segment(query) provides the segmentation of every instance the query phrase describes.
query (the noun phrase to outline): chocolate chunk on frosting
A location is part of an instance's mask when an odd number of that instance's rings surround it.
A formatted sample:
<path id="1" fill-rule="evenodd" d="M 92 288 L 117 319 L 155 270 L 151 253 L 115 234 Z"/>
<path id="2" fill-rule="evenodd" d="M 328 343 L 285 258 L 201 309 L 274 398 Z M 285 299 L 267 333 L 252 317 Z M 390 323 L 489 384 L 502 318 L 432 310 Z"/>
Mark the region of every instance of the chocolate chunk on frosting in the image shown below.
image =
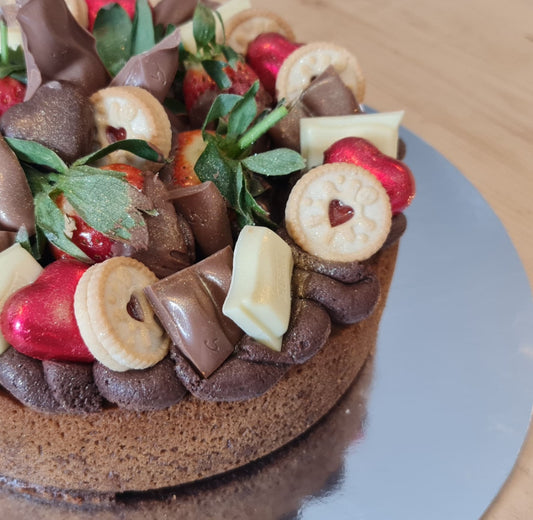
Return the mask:
<path id="1" fill-rule="evenodd" d="M 195 186 L 169 189 L 169 198 L 191 226 L 197 243 L 204 255 L 208 256 L 228 246 L 233 246 L 232 233 L 225 200 L 214 183 L 207 181 Z"/>
<path id="2" fill-rule="evenodd" d="M 13 348 L 8 348 L 0 357 L 0 384 L 18 400 L 26 406 L 38 411 L 49 412 L 57 412 L 62 411 L 61 405 L 54 397 L 45 379 L 41 361 L 24 355 Z"/>
<path id="3" fill-rule="evenodd" d="M 0 229 L 8 231 L 16 231 L 23 225 L 29 234 L 33 235 L 35 231 L 35 223 L 33 197 L 24 171 L 14 153 L 5 141 L 0 135 Z"/>
<path id="4" fill-rule="evenodd" d="M 95 384 L 93 377 L 92 364 L 88 363 L 72 363 L 52 361 L 44 361 L 42 362 L 45 379 L 54 397 L 59 403 L 65 411 L 72 413 L 87 413 L 96 412 L 102 409 L 103 401 L 102 397 Z"/>
<path id="5" fill-rule="evenodd" d="M 202 378 L 193 368 L 189 362 L 178 350 L 174 349 L 170 353 L 176 364 L 176 374 L 191 394 L 200 399 L 210 401 L 241 401 L 250 399 L 260 396 L 272 387 L 283 377 L 291 366 L 283 364 L 265 364 L 250 362 L 236 357 L 232 357 L 207 379 Z"/>
<path id="6" fill-rule="evenodd" d="M 27 82 L 26 99 L 30 99 L 41 84 L 54 80 L 70 82 L 80 87 L 88 96 L 107 85 L 111 79 L 97 53 L 95 41 L 92 35 L 78 24 L 70 12 L 65 2 L 54 0 L 26 0 L 19 9 L 17 17 L 22 30 L 27 72 Z M 65 115 L 64 122 L 68 119 Z"/>
<path id="7" fill-rule="evenodd" d="M 291 318 L 288 329 L 284 336 L 281 351 L 278 352 L 256 341 L 248 335 L 244 336 L 238 345 L 236 354 L 238 358 L 243 360 L 262 363 L 279 363 L 291 365 L 304 363 L 315 355 L 324 345 L 329 337 L 331 330 L 331 319 L 323 306 L 310 300 L 302 299 L 294 299 L 292 303 Z"/>
<path id="8" fill-rule="evenodd" d="M 321 74 L 314 79 L 292 106 L 288 115 L 270 130 L 269 134 L 277 145 L 284 146 L 300 151 L 300 119 L 305 117 L 336 116 L 354 114 L 362 111 L 351 89 L 344 84 L 332 65 Z"/>
<path id="9" fill-rule="evenodd" d="M 228 291 L 231 280 L 233 256 L 232 249 L 228 247 L 195 264 L 147 287 L 144 291 L 162 325 L 166 330 L 175 346 L 189 359 L 204 377 L 208 377 L 230 356 L 243 333 L 240 328 L 222 313 L 222 307 Z"/>
<path id="10" fill-rule="evenodd" d="M 379 282 L 376 276 L 372 274 L 353 284 L 345 284 L 325 275 L 300 269 L 296 269 L 293 274 L 292 282 L 293 286 L 293 291 L 298 297 L 311 299 L 323 305 L 327 310 L 331 318 L 335 323 L 348 325 L 356 323 L 369 316 L 373 311 L 378 302 L 380 293 Z"/>
<path id="11" fill-rule="evenodd" d="M 54 151 L 65 161 L 69 163 L 89 153 L 92 148 L 94 129 L 93 109 L 87 97 L 75 84 L 52 81 L 40 86 L 30 100 L 12 106 L 3 114 L 0 120 L 0 129 L 5 136 L 28 140 L 36 141 Z"/>
<path id="12" fill-rule="evenodd" d="M 151 49 L 135 56 L 131 57 L 120 71 L 111 82 L 111 86 L 134 86 L 143 88 L 147 90 L 162 103 L 164 101 L 171 87 L 178 68 L 179 55 L 178 48 L 180 41 L 179 30 L 175 30 Z"/>
<path id="13" fill-rule="evenodd" d="M 152 202 L 156 215 L 145 215 L 144 219 L 148 233 L 148 246 L 137 251 L 131 255 L 146 265 L 155 273 L 158 278 L 164 278 L 192 264 L 195 260 L 194 237 L 189 226 L 183 217 L 176 213 L 174 206 L 168 199 L 167 189 L 158 176 L 150 172 L 145 172 L 143 191 L 144 195 Z"/>
<path id="14" fill-rule="evenodd" d="M 96 384 L 105 399 L 125 409 L 136 411 L 151 411 L 167 408 L 179 402 L 187 393 L 186 389 L 177 378 L 174 369 L 174 362 L 167 356 L 154 366 L 144 370 L 131 370 L 124 372 L 114 372 L 98 362 L 94 363 L 93 371 Z"/>

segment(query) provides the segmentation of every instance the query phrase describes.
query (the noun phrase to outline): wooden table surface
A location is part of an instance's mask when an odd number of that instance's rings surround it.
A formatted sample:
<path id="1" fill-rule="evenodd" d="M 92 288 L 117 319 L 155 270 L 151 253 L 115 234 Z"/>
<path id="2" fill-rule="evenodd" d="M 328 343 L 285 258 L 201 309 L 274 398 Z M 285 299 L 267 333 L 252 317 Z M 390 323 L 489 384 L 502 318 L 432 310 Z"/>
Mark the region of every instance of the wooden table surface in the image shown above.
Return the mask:
<path id="1" fill-rule="evenodd" d="M 448 0 L 270 0 L 266 2 L 251 0 L 254 6 L 267 8 L 283 15 L 291 24 L 299 40 L 305 42 L 320 40 L 333 41 L 350 49 L 357 55 L 367 81 L 367 92 L 365 103 L 381 111 L 405 109 L 403 125 L 421 137 L 451 161 L 475 186 L 500 218 L 517 250 L 533 287 L 533 79 L 533 0 L 527 0 Z M 483 520 L 533 519 L 533 431 L 525 442 L 515 468 Z"/>

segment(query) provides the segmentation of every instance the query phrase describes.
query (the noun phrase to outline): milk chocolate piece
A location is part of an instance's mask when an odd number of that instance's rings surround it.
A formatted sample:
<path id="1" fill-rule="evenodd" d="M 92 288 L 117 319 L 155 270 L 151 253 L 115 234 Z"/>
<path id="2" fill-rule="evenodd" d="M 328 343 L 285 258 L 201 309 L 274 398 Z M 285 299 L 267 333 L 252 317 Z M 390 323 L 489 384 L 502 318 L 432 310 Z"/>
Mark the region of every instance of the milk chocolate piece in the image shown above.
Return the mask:
<path id="1" fill-rule="evenodd" d="M 239 340 L 243 333 L 231 320 L 222 314 L 222 307 L 231 281 L 233 253 L 229 246 L 213 255 L 148 287 L 144 291 L 162 325 L 166 330 L 175 346 L 192 362 L 204 377 L 209 377 L 226 359 L 234 350 L 234 346 Z"/>
<path id="2" fill-rule="evenodd" d="M 95 41 L 92 35 L 80 26 L 70 12 L 65 3 L 54 0 L 29 0 L 20 7 L 17 17 L 22 30 L 27 72 L 27 82 L 26 99 L 30 99 L 41 84 L 54 80 L 70 82 L 79 86 L 88 96 L 109 84 L 110 78 L 96 51 Z"/>
<path id="3" fill-rule="evenodd" d="M 0 384 L 18 400 L 26 406 L 38 411 L 51 412 L 58 412 L 62 410 L 60 405 L 53 395 L 44 377 L 42 362 L 36 359 L 27 356 L 10 347 L 0 357 Z"/>
<path id="4" fill-rule="evenodd" d="M 237 347 L 237 357 L 243 360 L 262 363 L 281 363 L 291 365 L 304 363 L 315 355 L 324 345 L 329 337 L 331 330 L 331 320 L 323 306 L 313 301 L 305 299 L 294 299 L 292 303 L 291 319 L 287 331 L 283 337 L 282 350 L 278 352 L 256 341 L 247 335 L 242 338 Z"/>
<path id="5" fill-rule="evenodd" d="M 136 411 L 151 411 L 167 408 L 179 402 L 186 395 L 187 391 L 176 376 L 173 361 L 167 357 L 154 366 L 143 370 L 131 370 L 124 372 L 114 372 L 98 362 L 94 362 L 94 376 L 97 387 L 107 400 L 125 409 Z"/>
<path id="6" fill-rule="evenodd" d="M 31 236 L 35 231 L 35 223 L 33 197 L 25 174 L 17 158 L 2 136 L 0 136 L 0 229 L 11 231 L 16 231 L 23 225 Z"/>
<path id="7" fill-rule="evenodd" d="M 204 255 L 208 256 L 228 246 L 233 246 L 233 239 L 225 200 L 214 183 L 207 181 L 199 185 L 173 189 L 169 190 L 169 198 L 191 226 L 197 243 Z"/>
<path id="8" fill-rule="evenodd" d="M 39 87 L 30 100 L 12 106 L 3 114 L 0 120 L 0 128 L 4 136 L 36 141 L 54 151 L 68 164 L 92 151 L 94 127 L 93 109 L 88 99 L 79 88 L 72 84 L 52 81 Z"/>
<path id="9" fill-rule="evenodd" d="M 176 362 L 176 373 L 187 389 L 197 398 L 209 401 L 240 401 L 252 399 L 261 395 L 267 391 L 283 377 L 290 367 L 289 365 L 279 364 L 263 364 L 250 362 L 234 357 L 225 362 L 209 379 L 202 379 L 191 366 L 185 357 L 176 351 L 170 353 Z"/>
<path id="10" fill-rule="evenodd" d="M 147 90 L 162 103 L 165 100 L 177 72 L 179 57 L 178 48 L 180 41 L 179 30 L 175 30 L 151 49 L 147 51 L 130 58 L 125 65 L 112 81 L 110 86 L 134 86 L 143 88 Z"/>
<path id="11" fill-rule="evenodd" d="M 371 314 L 378 302 L 380 291 L 379 282 L 376 276 L 372 274 L 367 275 L 364 279 L 352 284 L 346 284 L 324 275 L 300 269 L 295 269 L 292 280 L 294 294 L 301 298 L 306 298 L 316 301 L 325 307 L 334 322 L 345 325 L 357 323 Z"/>
<path id="12" fill-rule="evenodd" d="M 153 9 L 153 15 L 154 25 L 162 25 L 165 27 L 171 24 L 176 26 L 181 24 L 192 18 L 195 8 L 197 4 L 197 0 L 182 0 L 178 1 L 174 0 L 161 0 Z"/>
<path id="13" fill-rule="evenodd" d="M 353 115 L 361 111 L 358 103 L 352 91 L 343 82 L 332 65 L 311 82 L 291 108 L 289 114 L 270 130 L 269 134 L 277 145 L 284 146 L 300 151 L 300 119 L 306 117 Z"/>
<path id="14" fill-rule="evenodd" d="M 53 361 L 43 361 L 43 369 L 45 379 L 54 397 L 67 412 L 74 413 L 87 413 L 96 412 L 102 409 L 103 399 L 94 382 L 92 371 L 92 363 L 73 363 Z"/>
<path id="15" fill-rule="evenodd" d="M 12 245 L 14 244 L 17 233 L 9 231 L 4 231 L 0 230 L 0 252 L 1 252 L 8 248 Z M 1 203 L 0 206 L 1 208 Z"/>
<path id="16" fill-rule="evenodd" d="M 172 203 L 168 201 L 167 189 L 158 177 L 150 172 L 145 172 L 143 192 L 153 204 L 153 209 L 158 213 L 154 215 L 145 215 L 144 219 L 148 232 L 148 248 L 137 250 L 132 256 L 146 265 L 160 278 L 166 277 L 192 264 L 195 259 L 194 238 L 189 226 L 183 217 L 177 214 Z"/>

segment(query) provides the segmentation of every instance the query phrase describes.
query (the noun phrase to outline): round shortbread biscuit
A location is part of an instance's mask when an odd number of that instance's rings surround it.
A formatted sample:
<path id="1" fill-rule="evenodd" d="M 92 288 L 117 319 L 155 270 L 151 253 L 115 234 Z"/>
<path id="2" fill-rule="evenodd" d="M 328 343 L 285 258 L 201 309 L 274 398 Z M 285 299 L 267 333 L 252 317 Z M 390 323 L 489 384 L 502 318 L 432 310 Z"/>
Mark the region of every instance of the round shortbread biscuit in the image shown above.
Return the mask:
<path id="1" fill-rule="evenodd" d="M 323 73 L 329 66 L 333 66 L 345 85 L 352 90 L 358 103 L 362 103 L 365 92 L 365 80 L 358 61 L 354 54 L 342 47 L 328 42 L 314 42 L 300 47 L 289 55 L 280 68 L 276 82 L 276 91 L 277 99 L 284 99 L 289 103 L 295 101 L 310 84 L 313 79 Z"/>
<path id="2" fill-rule="evenodd" d="M 379 180 L 362 167 L 347 163 L 333 163 L 319 166 L 306 173 L 295 185 L 291 191 L 286 207 L 285 219 L 286 229 L 295 242 L 304 250 L 325 260 L 346 262 L 366 260 L 380 249 L 388 235 L 391 224 L 391 208 L 388 195 Z M 334 203 L 350 210 L 350 216 L 338 225 L 331 223 L 331 207 Z"/>
<path id="3" fill-rule="evenodd" d="M 267 10 L 251 8 L 240 12 L 229 19 L 225 24 L 226 42 L 230 46 L 238 53 L 245 55 L 249 43 L 262 33 L 275 32 L 280 34 L 292 42 L 296 39 L 293 30 L 287 22 L 277 14 Z"/>
<path id="4" fill-rule="evenodd" d="M 117 369 L 107 364 L 110 357 L 113 361 L 113 365 L 130 369 L 143 369 L 154 365 L 167 355 L 170 340 L 156 320 L 152 309 L 143 293 L 145 287 L 157 281 L 157 277 L 143 264 L 131 258 L 125 257 L 114 257 L 94 266 L 87 282 L 86 293 L 87 315 L 91 330 L 97 338 L 99 344 L 93 354 L 100 362 L 113 370 Z M 135 299 L 136 317 L 129 310 L 133 298 Z M 80 303 L 80 313 L 84 305 Z M 101 349 L 106 353 L 101 357 Z"/>
<path id="5" fill-rule="evenodd" d="M 163 106 L 153 95 L 143 88 L 132 86 L 117 86 L 99 90 L 91 96 L 90 100 L 94 108 L 96 128 L 96 137 L 100 146 L 104 147 L 118 140 L 125 139 L 141 139 L 146 141 L 164 157 L 168 156 L 171 150 L 172 138 L 171 124 Z M 107 164 L 124 163 L 143 169 L 157 170 L 161 168 L 162 164 L 153 163 L 124 150 L 116 150 L 108 155 L 104 160 Z"/>
<path id="6" fill-rule="evenodd" d="M 100 264 L 95 264 L 88 269 L 83 275 L 77 285 L 74 298 L 74 308 L 76 320 L 82 338 L 93 356 L 101 363 L 111 370 L 121 372 L 128 370 L 128 367 L 118 363 L 110 356 L 102 345 L 96 332 L 93 328 L 90 320 L 88 311 L 87 292 L 92 274 L 98 268 Z"/>

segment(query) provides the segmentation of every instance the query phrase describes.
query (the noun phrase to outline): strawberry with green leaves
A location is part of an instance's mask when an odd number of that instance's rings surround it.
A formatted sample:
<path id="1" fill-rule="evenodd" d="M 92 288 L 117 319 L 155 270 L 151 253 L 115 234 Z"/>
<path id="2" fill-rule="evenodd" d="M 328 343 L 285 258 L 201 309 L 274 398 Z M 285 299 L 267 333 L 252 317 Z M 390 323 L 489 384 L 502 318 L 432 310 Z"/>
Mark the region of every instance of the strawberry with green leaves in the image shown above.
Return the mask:
<path id="1" fill-rule="evenodd" d="M 212 11 L 200 3 L 196 8 L 193 18 L 193 32 L 197 48 L 195 53 L 183 51 L 183 62 L 185 66 L 185 73 L 183 78 L 182 89 L 184 101 L 187 112 L 191 111 L 201 96 L 208 92 L 244 95 L 258 80 L 258 76 L 231 47 L 217 43 L 215 17 Z M 256 100 L 260 112 L 272 104 L 272 97 L 260 83 L 256 93 Z"/>
<path id="2" fill-rule="evenodd" d="M 202 136 L 206 146 L 194 164 L 194 171 L 200 181 L 212 181 L 217 187 L 235 213 L 237 224 L 241 227 L 248 225 L 259 224 L 273 226 L 269 213 L 258 201 L 269 187 L 265 177 L 284 176 L 305 168 L 305 161 L 298 152 L 285 148 L 272 149 L 261 153 L 253 153 L 253 144 L 287 114 L 287 108 L 281 105 L 258 115 L 256 97 L 260 86 L 257 80 L 243 96 L 232 94 L 219 94 L 212 105 L 202 127 Z M 211 132 L 206 129 L 211 125 L 216 125 L 216 132 Z M 197 141 L 194 146 L 199 146 Z"/>
<path id="3" fill-rule="evenodd" d="M 148 243 L 148 234 L 142 213 L 151 214 L 152 204 L 142 192 L 142 172 L 127 165 L 113 165 L 105 168 L 97 168 L 89 165 L 117 149 L 126 150 L 148 160 L 161 161 L 160 155 L 143 140 L 122 140 L 82 158 L 67 166 L 59 156 L 39 143 L 6 137 L 7 142 L 18 158 L 26 174 L 34 199 L 36 230 L 36 244 L 25 244 L 32 248 L 34 256 L 39 258 L 49 243 L 56 258 L 72 258 L 87 263 L 103 260 L 116 254 L 115 244 L 128 244 L 132 249 L 145 248 Z"/>
<path id="4" fill-rule="evenodd" d="M 23 51 L 20 46 L 15 50 L 9 47 L 7 38 L 8 32 L 6 23 L 0 19 L 0 116 L 13 105 L 20 103 L 24 100 L 26 89 L 26 71 Z"/>

